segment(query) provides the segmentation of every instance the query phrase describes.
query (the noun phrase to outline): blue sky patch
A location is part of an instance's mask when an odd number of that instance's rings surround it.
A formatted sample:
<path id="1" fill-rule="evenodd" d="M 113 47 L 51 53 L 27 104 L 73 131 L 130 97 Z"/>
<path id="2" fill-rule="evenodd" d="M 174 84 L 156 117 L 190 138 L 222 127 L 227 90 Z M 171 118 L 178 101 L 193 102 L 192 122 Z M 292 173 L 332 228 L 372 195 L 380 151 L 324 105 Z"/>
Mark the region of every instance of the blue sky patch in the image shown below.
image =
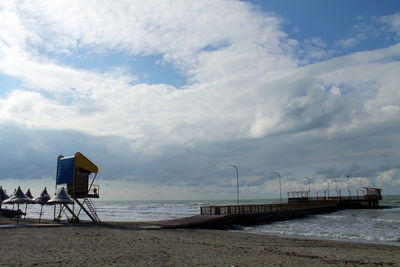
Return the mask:
<path id="1" fill-rule="evenodd" d="M 3 97 L 7 95 L 8 93 L 9 92 L 22 86 L 22 84 L 20 80 L 11 76 L 1 73 L 0 74 L 0 97 Z"/>
<path id="2" fill-rule="evenodd" d="M 73 55 L 50 53 L 46 51 L 40 51 L 44 54 L 51 58 L 55 59 L 61 63 L 72 67 L 97 72 L 110 72 L 117 68 L 121 68 L 128 71 L 129 73 L 138 78 L 138 83 L 159 84 L 167 84 L 180 88 L 186 84 L 186 75 L 177 69 L 171 64 L 163 61 L 162 55 L 142 55 L 134 56 L 123 53 L 97 53 L 94 51 L 86 49 L 80 49 L 73 52 Z"/>
<path id="3" fill-rule="evenodd" d="M 350 0 L 322 1 L 316 0 L 299 1 L 293 0 L 282 1 L 280 0 L 271 0 L 267 1 L 259 0 L 249 0 L 249 2 L 256 4 L 263 12 L 272 12 L 281 17 L 287 22 L 283 24 L 283 30 L 289 34 L 289 37 L 298 40 L 301 44 L 312 38 L 318 38 L 327 45 L 325 49 L 335 49 L 335 53 L 326 56 L 324 59 L 353 52 L 382 48 L 395 44 L 397 41 L 395 34 L 389 31 L 389 26 L 382 23 L 377 20 L 378 17 L 390 15 L 400 11 L 400 1 L 390 0 L 382 1 L 364 0 L 366 1 Z M 339 47 L 340 41 L 346 41 L 351 42 L 351 38 L 355 38 L 352 45 L 344 48 Z"/>

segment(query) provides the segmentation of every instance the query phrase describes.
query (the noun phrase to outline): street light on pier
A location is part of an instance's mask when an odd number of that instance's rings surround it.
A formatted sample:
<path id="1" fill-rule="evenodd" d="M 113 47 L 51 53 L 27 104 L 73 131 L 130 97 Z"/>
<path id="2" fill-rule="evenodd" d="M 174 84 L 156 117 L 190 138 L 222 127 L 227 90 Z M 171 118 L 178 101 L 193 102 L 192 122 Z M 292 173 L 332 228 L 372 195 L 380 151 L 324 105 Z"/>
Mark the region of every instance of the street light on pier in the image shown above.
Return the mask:
<path id="1" fill-rule="evenodd" d="M 328 200 L 330 196 L 329 195 L 329 180 L 327 178 L 328 188 L 327 192 L 328 194 Z"/>
<path id="2" fill-rule="evenodd" d="M 338 188 L 337 181 L 335 178 L 334 182 L 335 180 L 336 192 L 336 196 L 338 196 Z"/>
<path id="3" fill-rule="evenodd" d="M 228 165 L 236 169 L 237 179 L 237 205 L 239 205 L 239 178 L 238 171 L 238 167 L 232 164 Z"/>
<path id="4" fill-rule="evenodd" d="M 279 179 L 280 193 L 280 203 L 282 203 L 282 199 L 281 188 L 281 176 L 279 172 L 275 171 L 274 173 L 278 174 Z"/>
<path id="5" fill-rule="evenodd" d="M 347 175 L 348 183 L 348 188 L 349 196 L 351 196 L 351 192 L 349 186 L 349 175 Z"/>
<path id="6" fill-rule="evenodd" d="M 307 177 L 304 178 L 307 179 L 308 183 L 308 193 L 310 196 L 310 179 Z"/>

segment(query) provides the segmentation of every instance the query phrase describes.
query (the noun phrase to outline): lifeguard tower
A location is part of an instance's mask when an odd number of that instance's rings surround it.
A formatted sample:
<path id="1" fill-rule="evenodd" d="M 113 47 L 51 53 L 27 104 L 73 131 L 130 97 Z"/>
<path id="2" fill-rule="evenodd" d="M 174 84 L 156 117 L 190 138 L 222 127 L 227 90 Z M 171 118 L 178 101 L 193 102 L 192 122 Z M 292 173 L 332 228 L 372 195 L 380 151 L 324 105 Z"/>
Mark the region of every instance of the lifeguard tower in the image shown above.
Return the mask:
<path id="1" fill-rule="evenodd" d="M 73 220 L 79 222 L 79 216 L 82 210 L 83 210 L 90 219 L 94 222 L 101 222 L 96 212 L 96 209 L 91 199 L 94 198 L 99 198 L 99 185 L 93 185 L 99 170 L 98 167 L 82 154 L 78 151 L 74 156 L 66 157 L 62 155 L 58 156 L 57 161 L 56 190 L 57 192 L 57 186 L 66 184 L 68 195 L 70 195 L 74 202 L 72 210 L 68 208 L 70 213 L 72 213 Z M 79 210 L 75 213 L 75 203 L 79 206 Z"/>

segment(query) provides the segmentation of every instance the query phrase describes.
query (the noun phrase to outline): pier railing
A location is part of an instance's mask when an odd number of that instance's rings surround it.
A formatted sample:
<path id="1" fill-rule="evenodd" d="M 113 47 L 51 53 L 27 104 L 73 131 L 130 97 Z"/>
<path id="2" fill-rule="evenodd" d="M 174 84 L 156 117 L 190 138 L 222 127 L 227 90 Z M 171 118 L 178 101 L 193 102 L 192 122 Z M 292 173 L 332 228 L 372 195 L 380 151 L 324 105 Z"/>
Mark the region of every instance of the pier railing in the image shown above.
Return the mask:
<path id="1" fill-rule="evenodd" d="M 213 215 L 224 214 L 255 214 L 276 212 L 283 211 L 303 209 L 311 208 L 315 208 L 332 207 L 337 205 L 338 201 L 334 200 L 327 200 L 325 201 L 312 202 L 302 203 L 291 203 L 269 204 L 259 204 L 237 205 L 213 206 L 205 206 L 201 207 L 201 214 Z"/>
<path id="2" fill-rule="evenodd" d="M 336 200 L 355 201 L 374 200 L 379 200 L 379 197 L 377 196 L 365 195 L 363 196 L 331 196 L 327 197 L 323 196 L 315 197 L 310 197 L 306 198 L 306 201 L 319 201 Z M 289 200 L 293 200 L 292 201 L 297 199 L 299 198 L 289 198 Z"/>

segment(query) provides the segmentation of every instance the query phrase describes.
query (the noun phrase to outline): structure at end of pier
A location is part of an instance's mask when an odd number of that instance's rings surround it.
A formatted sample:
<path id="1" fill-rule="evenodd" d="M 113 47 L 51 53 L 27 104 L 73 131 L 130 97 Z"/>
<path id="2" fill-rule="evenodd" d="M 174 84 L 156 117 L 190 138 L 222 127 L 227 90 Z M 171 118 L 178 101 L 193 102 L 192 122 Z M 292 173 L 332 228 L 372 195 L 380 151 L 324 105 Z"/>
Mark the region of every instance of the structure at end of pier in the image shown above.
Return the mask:
<path id="1" fill-rule="evenodd" d="M 336 201 L 338 205 L 344 208 L 379 208 L 379 201 L 382 200 L 382 189 L 378 188 L 368 187 L 362 187 L 364 188 L 360 191 L 364 194 L 359 195 L 357 189 L 357 194 L 354 196 L 342 196 L 340 191 L 338 191 L 338 194 L 334 196 L 329 195 L 329 191 L 324 191 L 324 196 L 319 196 L 313 197 L 309 196 L 309 191 L 295 191 L 287 192 L 288 196 L 288 203 L 315 203 L 327 201 Z"/>

